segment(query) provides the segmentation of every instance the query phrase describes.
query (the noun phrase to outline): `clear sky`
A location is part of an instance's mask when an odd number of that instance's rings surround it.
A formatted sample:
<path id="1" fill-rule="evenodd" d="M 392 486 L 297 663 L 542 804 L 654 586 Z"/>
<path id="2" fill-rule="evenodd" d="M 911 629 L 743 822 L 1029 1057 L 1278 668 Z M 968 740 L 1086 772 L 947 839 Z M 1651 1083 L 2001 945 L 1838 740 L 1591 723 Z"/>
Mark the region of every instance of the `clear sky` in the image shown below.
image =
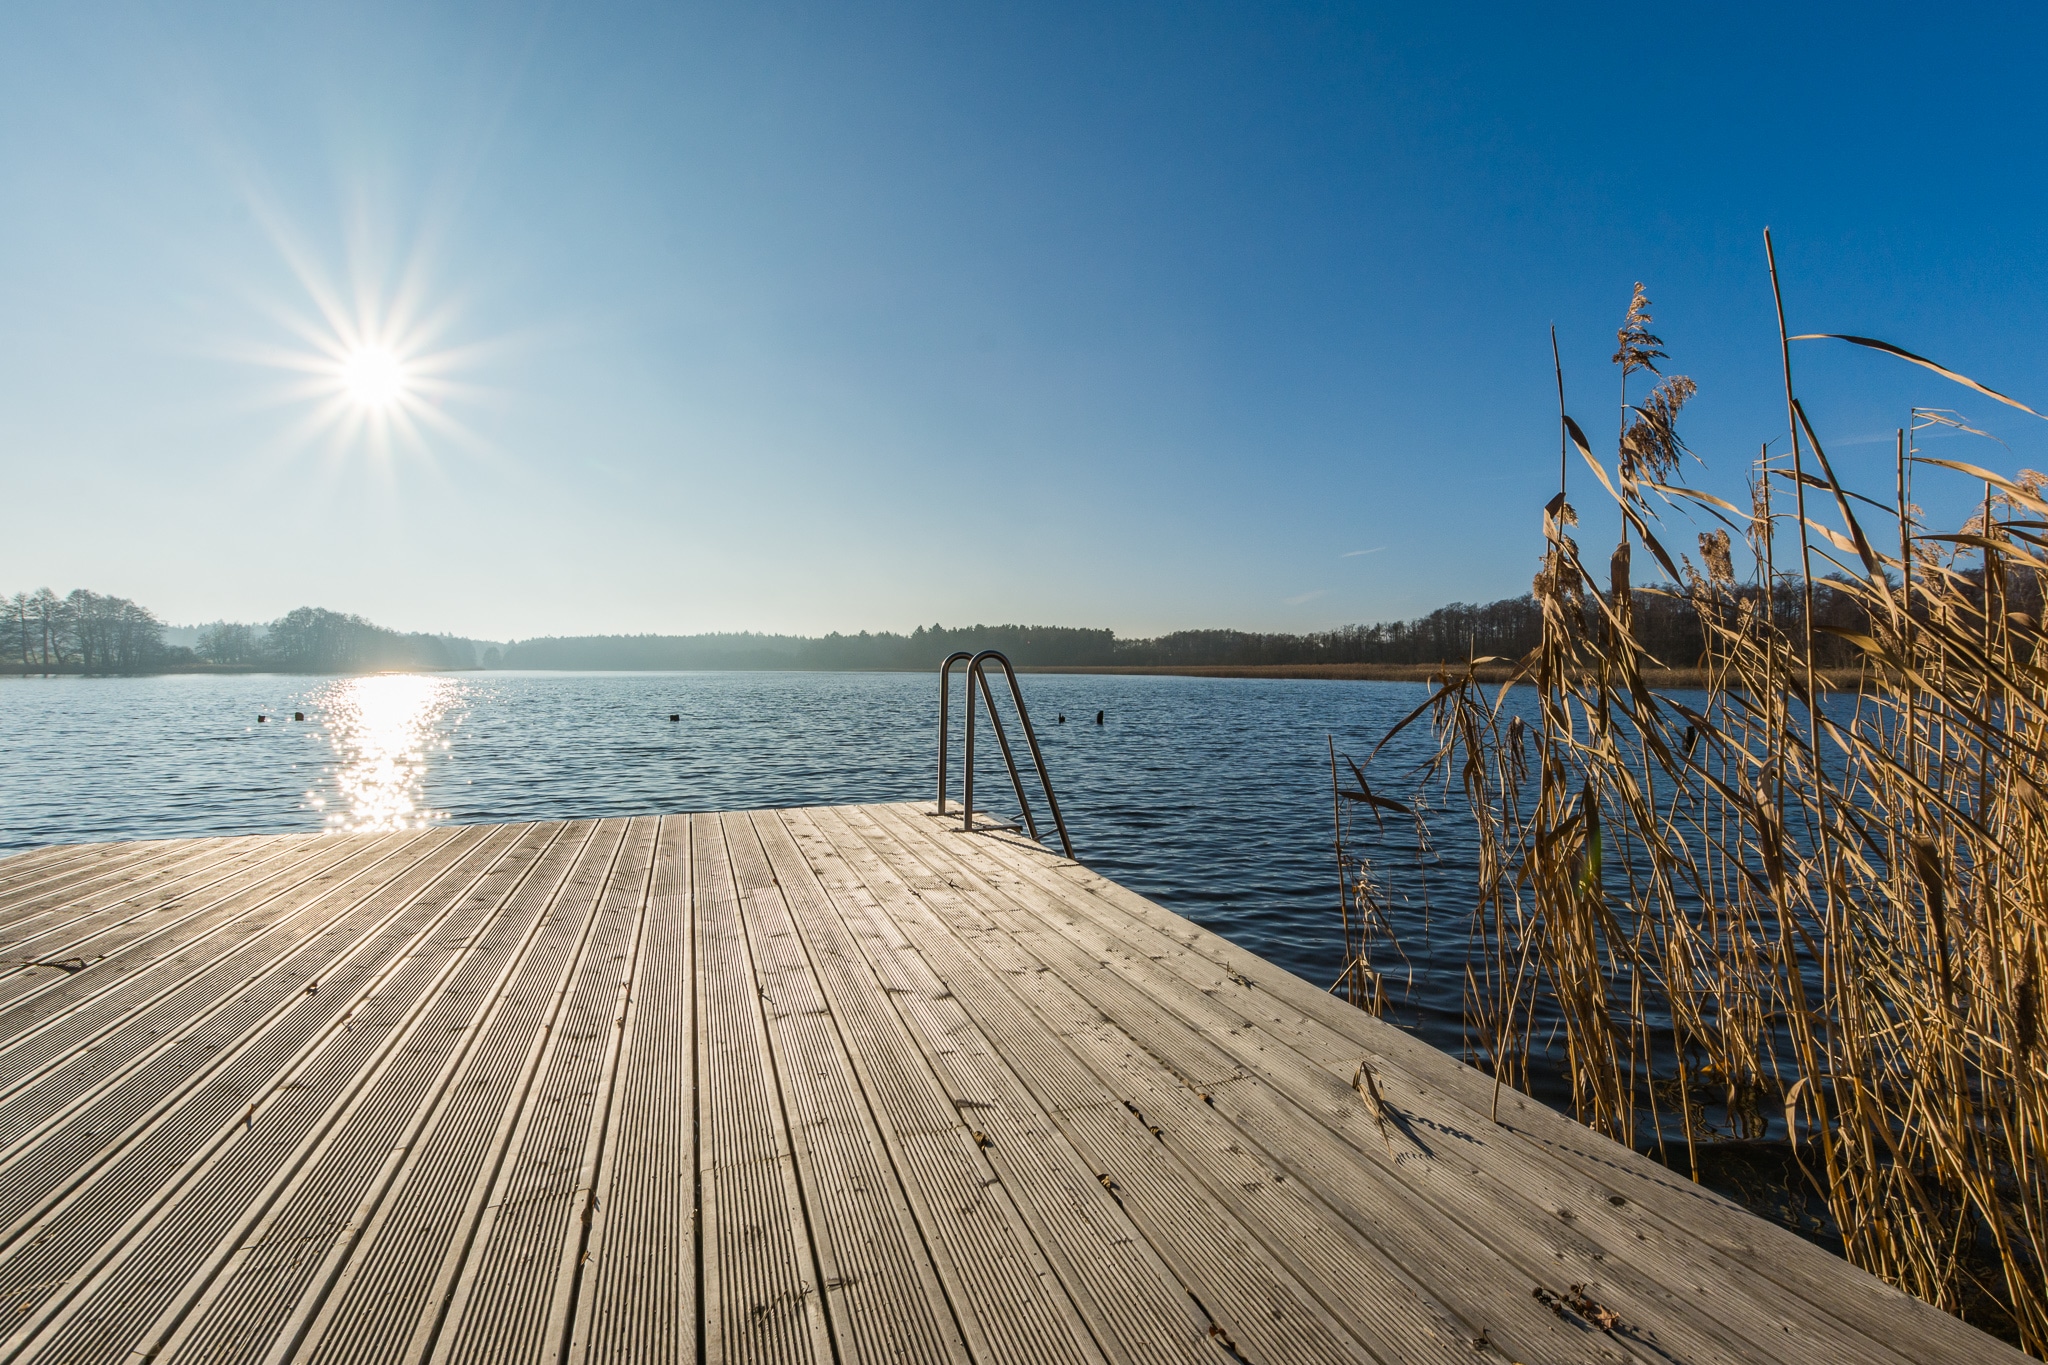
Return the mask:
<path id="1" fill-rule="evenodd" d="M 1607 357 L 1633 280 L 1646 281 L 1674 367 L 1702 386 L 1684 428 L 1722 492 L 1785 421 L 1760 229 L 1774 227 L 1793 330 L 1870 333 L 1923 352 L 2048 410 L 2044 14 L 2039 6 L 1335 6 L 241 5 L 13 5 L 0 51 L 0 589 L 88 586 L 137 598 L 175 622 L 270 618 L 303 603 L 483 638 L 604 631 L 896 629 L 977 620 L 1108 626 L 1130 635 L 1197 626 L 1306 630 L 1526 591 L 1557 456 L 1548 326 L 1558 325 L 1572 412 L 1611 448 L 1619 381 Z M 2048 466 L 2048 427 L 1883 357 L 1811 342 L 1795 351 L 1803 393 L 1844 474 L 1889 493 L 1892 432 L 1913 402 L 1953 406 L 2011 443 L 1946 452 L 2007 467 Z M 1967 489 L 1920 500 L 1959 518 Z"/>

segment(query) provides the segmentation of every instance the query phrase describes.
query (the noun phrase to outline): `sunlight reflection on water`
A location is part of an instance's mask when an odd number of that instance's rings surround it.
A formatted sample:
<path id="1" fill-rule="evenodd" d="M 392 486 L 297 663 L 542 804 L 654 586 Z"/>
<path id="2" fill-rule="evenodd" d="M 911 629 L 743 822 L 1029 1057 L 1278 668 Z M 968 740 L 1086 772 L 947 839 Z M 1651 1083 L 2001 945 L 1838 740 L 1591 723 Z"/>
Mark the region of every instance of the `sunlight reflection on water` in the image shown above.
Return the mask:
<path id="1" fill-rule="evenodd" d="M 337 680 L 316 691 L 312 698 L 334 753 L 334 765 L 327 770 L 332 796 L 309 790 L 307 803 L 323 812 L 328 828 L 350 832 L 380 832 L 419 828 L 448 816 L 429 807 L 423 790 L 429 752 L 449 747 L 442 733 L 446 714 L 460 689 L 452 680 L 435 676 L 387 675 Z"/>

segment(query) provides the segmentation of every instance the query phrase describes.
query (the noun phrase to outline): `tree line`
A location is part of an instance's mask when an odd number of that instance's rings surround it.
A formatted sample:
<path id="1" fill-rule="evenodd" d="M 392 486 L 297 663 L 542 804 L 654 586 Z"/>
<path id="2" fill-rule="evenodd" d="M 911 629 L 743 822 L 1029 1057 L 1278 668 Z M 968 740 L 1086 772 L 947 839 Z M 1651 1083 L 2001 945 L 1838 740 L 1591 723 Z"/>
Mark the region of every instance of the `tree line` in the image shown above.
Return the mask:
<path id="1" fill-rule="evenodd" d="M 928 670 L 955 650 L 999 649 L 1022 667 L 1236 667 L 1308 664 L 1428 665 L 1488 657 L 1518 660 L 1540 643 L 1542 616 L 1533 596 L 1526 594 L 1482 604 L 1453 603 L 1412 619 L 1346 626 L 1307 634 L 1263 633 L 1224 629 L 1185 630 L 1149 638 L 1119 638 L 1111 630 L 1044 626 L 920 627 L 907 634 L 887 632 L 806 637 L 744 633 L 673 635 L 546 637 L 513 642 L 485 666 L 538 670 Z M 1700 620 L 1682 591 L 1668 584 L 1637 589 L 1632 596 L 1632 627 L 1641 646 L 1669 667 L 1694 667 L 1705 649 Z M 1828 668 L 1856 662 L 1854 647 L 1826 630 L 1861 632 L 1865 625 L 1859 601 L 1830 580 L 1815 580 L 1816 663 Z M 1767 605 L 1761 588 L 1737 589 L 1728 609 L 1770 611 L 1796 635 L 1803 633 L 1804 592 L 1798 580 L 1781 580 Z M 1600 606 L 1583 603 L 1590 620 Z"/>
<path id="2" fill-rule="evenodd" d="M 1301 664 L 1427 665 L 1489 656 L 1516 659 L 1533 649 L 1541 636 L 1541 611 L 1529 594 L 1483 604 L 1453 603 L 1416 618 L 1297 634 L 1212 629 L 1179 631 L 1151 638 L 1120 638 L 1108 629 L 1020 625 L 922 626 L 908 633 L 866 632 L 808 637 L 751 633 L 544 637 L 495 646 L 460 637 L 393 631 L 355 615 L 304 606 L 264 625 L 220 622 L 202 629 L 194 647 L 165 645 L 160 618 L 130 600 L 80 589 L 60 598 L 48 588 L 5 598 L 6 618 L 0 625 L 0 662 L 23 671 L 125 673 L 211 667 L 330 673 L 407 669 L 649 670 L 923 670 L 956 650 L 1000 649 L 1021 667 L 1251 666 Z M 1663 663 L 1683 668 L 1697 662 L 1704 648 L 1698 614 L 1669 586 L 1635 592 L 1632 625 L 1642 646 Z M 1818 627 L 1861 631 L 1861 608 L 1853 597 L 1822 579 L 1814 583 L 1815 620 Z M 1799 583 L 1781 581 L 1768 608 L 1797 631 L 1805 598 Z M 1816 643 L 1816 662 L 1826 666 L 1853 663 L 1853 647 L 1824 632 Z M 1761 588 L 1739 591 L 1734 609 L 1765 610 Z"/>
<path id="3" fill-rule="evenodd" d="M 171 651 L 163 644 L 163 622 L 149 610 L 126 598 L 77 589 L 61 597 L 47 587 L 31 592 L 18 592 L 0 599 L 5 608 L 5 621 L 0 623 L 0 657 L 26 668 L 97 673 L 132 673 L 159 669 L 171 660 Z"/>
<path id="4" fill-rule="evenodd" d="M 903 633 L 830 634 L 820 637 L 738 634 L 549 637 L 513 642 L 502 651 L 501 666 L 514 669 L 667 670 L 725 669 L 806 670 L 927 670 L 956 650 L 1000 649 L 1019 667 L 1253 666 L 1295 664 L 1430 664 L 1488 656 L 1520 658 L 1540 639 L 1541 611 L 1529 595 L 1483 604 L 1454 603 L 1414 619 L 1344 627 L 1306 634 L 1260 633 L 1226 629 L 1185 630 L 1151 638 L 1120 638 L 1107 629 L 1010 625 L 958 627 L 935 625 Z M 1635 621 L 1645 646 L 1676 663 L 1691 663 L 1701 651 L 1696 617 L 1675 600 L 1639 593 Z"/>
<path id="5" fill-rule="evenodd" d="M 343 673 L 414 669 L 476 669 L 480 663 L 474 643 L 463 638 L 422 633 L 403 633 L 379 626 L 360 616 L 302 606 L 263 627 L 260 634 L 250 626 L 221 623 L 202 631 L 197 651 L 215 663 L 268 666 L 284 672 Z"/>
<path id="6" fill-rule="evenodd" d="M 62 596 L 46 588 L 0 597 L 6 613 L 0 623 L 0 665 L 21 672 L 123 674 L 217 668 L 256 669 L 313 673 L 343 673 L 401 669 L 475 669 L 482 662 L 475 642 L 456 637 L 392 631 L 358 616 L 307 606 L 264 624 L 217 623 L 201 629 L 195 646 L 169 645 L 164 641 L 165 623 L 148 609 L 128 599 L 79 588 Z"/>
<path id="7" fill-rule="evenodd" d="M 833 633 L 820 637 L 735 633 L 670 636 L 663 635 L 548 637 L 512 642 L 502 651 L 501 666 L 513 669 L 668 670 L 917 670 L 935 667 L 942 657 L 957 650 L 1001 649 L 1020 665 L 1101 664 L 1112 662 L 1120 641 L 1107 629 L 1007 625 L 948 628 L 934 624 L 905 634 L 890 632 Z"/>

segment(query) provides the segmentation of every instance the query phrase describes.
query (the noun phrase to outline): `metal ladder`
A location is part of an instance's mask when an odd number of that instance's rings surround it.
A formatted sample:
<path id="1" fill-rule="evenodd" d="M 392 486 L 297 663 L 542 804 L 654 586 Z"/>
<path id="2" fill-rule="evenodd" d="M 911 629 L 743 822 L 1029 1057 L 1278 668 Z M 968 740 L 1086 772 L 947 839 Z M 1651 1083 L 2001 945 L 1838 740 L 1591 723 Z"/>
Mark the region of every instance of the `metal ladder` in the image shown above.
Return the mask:
<path id="1" fill-rule="evenodd" d="M 989 648 L 973 654 L 961 650 L 946 657 L 940 668 L 937 814 L 946 814 L 950 687 L 950 672 L 957 663 L 966 662 L 967 715 L 963 780 L 964 830 L 974 829 L 974 775 L 976 699 L 977 684 L 995 733 L 1030 837 L 1039 842 L 1039 835 L 1014 757 L 999 716 L 984 671 L 989 661 L 1001 664 L 1066 857 L 1074 859 L 1073 850 L 1013 666 L 1002 652 Z"/>

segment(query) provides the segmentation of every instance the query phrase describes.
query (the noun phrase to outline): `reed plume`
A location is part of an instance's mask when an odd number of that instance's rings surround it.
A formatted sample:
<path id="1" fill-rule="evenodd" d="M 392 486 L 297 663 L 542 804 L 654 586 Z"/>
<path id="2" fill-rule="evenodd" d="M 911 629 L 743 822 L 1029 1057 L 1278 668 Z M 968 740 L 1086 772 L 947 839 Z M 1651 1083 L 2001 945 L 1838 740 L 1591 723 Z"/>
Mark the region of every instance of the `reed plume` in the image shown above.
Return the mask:
<path id="1" fill-rule="evenodd" d="M 1654 320 L 1649 311 L 1650 305 L 1643 282 L 1637 282 L 1623 322 L 1617 333 L 1618 349 L 1612 361 L 1621 367 L 1624 378 L 1640 369 L 1660 374 L 1655 361 L 1667 358 L 1661 339 L 1649 331 L 1649 326 Z"/>

